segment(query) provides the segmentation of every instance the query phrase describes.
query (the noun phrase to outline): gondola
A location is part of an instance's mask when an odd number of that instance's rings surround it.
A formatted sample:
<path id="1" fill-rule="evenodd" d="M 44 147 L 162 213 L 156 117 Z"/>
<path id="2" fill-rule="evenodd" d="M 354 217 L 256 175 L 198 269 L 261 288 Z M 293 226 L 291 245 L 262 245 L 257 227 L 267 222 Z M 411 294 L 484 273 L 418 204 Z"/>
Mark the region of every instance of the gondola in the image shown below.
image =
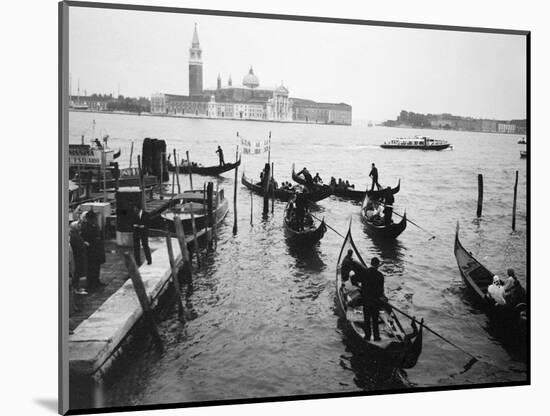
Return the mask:
<path id="1" fill-rule="evenodd" d="M 368 219 L 366 215 L 366 205 L 373 199 L 378 199 L 381 191 L 373 191 L 371 194 L 368 190 L 361 207 L 361 218 L 365 226 L 367 233 L 372 237 L 383 239 L 393 239 L 397 237 L 405 230 L 407 225 L 406 212 L 403 213 L 402 220 L 398 223 L 394 223 L 393 221 L 389 224 L 385 224 L 383 221 L 379 222 L 375 220 Z M 399 186 L 394 188 L 398 190 Z"/>
<path id="2" fill-rule="evenodd" d="M 365 195 L 365 192 L 347 188 L 347 189 L 327 185 L 311 184 L 308 185 L 306 180 L 295 173 L 295 169 L 293 164 L 292 174 L 292 178 L 295 182 L 304 186 L 312 188 L 316 190 L 323 189 L 330 189 L 333 195 L 341 198 L 350 199 L 358 201 L 362 201 Z"/>
<path id="3" fill-rule="evenodd" d="M 297 230 L 296 225 L 292 218 L 292 202 L 289 202 L 285 208 L 284 223 L 285 234 L 288 240 L 295 243 L 306 244 L 312 244 L 318 242 L 323 237 L 326 232 L 327 228 L 323 219 L 320 224 L 316 227 L 312 216 L 307 212 L 304 219 L 304 229 L 301 231 Z"/>
<path id="4" fill-rule="evenodd" d="M 344 284 L 341 273 L 341 264 L 348 250 L 352 249 L 355 262 L 353 268 L 367 268 L 352 239 L 351 224 L 339 254 L 336 272 L 336 302 L 337 312 L 344 321 L 347 329 L 351 334 L 353 339 L 357 342 L 371 354 L 376 355 L 378 361 L 384 364 L 406 369 L 414 367 L 422 350 L 423 334 L 422 320 L 419 329 L 414 319 L 410 319 L 411 332 L 406 332 L 393 309 L 380 311 L 380 341 L 366 340 L 363 325 L 363 316 L 362 305 L 352 306 L 350 301 L 357 296 L 357 288 L 351 284 L 349 280 Z"/>
<path id="5" fill-rule="evenodd" d="M 494 274 L 476 260 L 472 254 L 463 247 L 459 239 L 459 225 L 457 221 L 455 238 L 454 251 L 460 273 L 464 282 L 473 295 L 475 300 L 486 312 L 491 319 L 499 326 L 506 329 L 506 333 L 525 335 L 527 326 L 527 304 L 521 301 L 517 306 L 513 308 L 509 306 L 497 306 L 491 299 L 487 297 L 487 289 L 492 283 Z"/>
<path id="6" fill-rule="evenodd" d="M 313 202 L 317 202 L 326 198 L 331 195 L 331 189 L 321 189 L 323 190 L 307 191 L 307 190 L 303 193 L 307 200 Z M 273 193 L 273 197 L 284 202 L 288 201 L 295 195 L 295 191 L 280 188 L 276 188 Z M 261 186 L 253 183 L 249 181 L 243 172 L 241 181 L 244 186 L 255 193 L 263 196 L 264 192 L 264 188 Z"/>
<path id="7" fill-rule="evenodd" d="M 387 191 L 388 190 L 381 188 L 383 189 L 377 190 L 368 190 L 367 189 L 366 194 L 372 198 L 372 197 L 381 198 Z M 391 189 L 393 195 L 400 191 L 400 180 L 399 178 L 397 186 Z"/>
<path id="8" fill-rule="evenodd" d="M 227 163 L 222 166 L 218 165 L 205 167 L 192 162 L 191 165 L 191 173 L 202 175 L 216 176 L 233 169 L 240 165 L 241 161 L 240 158 L 237 162 L 233 163 Z M 190 169 L 188 164 L 180 164 L 179 171 L 180 174 L 188 174 Z M 168 160 L 168 170 L 173 173 L 176 169 L 174 165 Z"/>
<path id="9" fill-rule="evenodd" d="M 191 211 L 193 212 L 196 232 L 204 228 L 209 227 L 208 208 L 204 191 L 202 190 L 186 191 L 176 197 L 177 201 L 170 209 L 163 212 L 155 218 L 151 218 L 151 228 L 164 230 L 167 224 L 169 232 L 175 234 L 175 225 L 174 221 L 175 215 L 178 215 L 181 219 L 185 235 L 191 235 L 193 231 Z M 217 225 L 224 219 L 228 212 L 229 207 L 228 202 L 224 195 L 224 189 L 217 192 L 213 190 L 212 207 L 215 225 Z"/>

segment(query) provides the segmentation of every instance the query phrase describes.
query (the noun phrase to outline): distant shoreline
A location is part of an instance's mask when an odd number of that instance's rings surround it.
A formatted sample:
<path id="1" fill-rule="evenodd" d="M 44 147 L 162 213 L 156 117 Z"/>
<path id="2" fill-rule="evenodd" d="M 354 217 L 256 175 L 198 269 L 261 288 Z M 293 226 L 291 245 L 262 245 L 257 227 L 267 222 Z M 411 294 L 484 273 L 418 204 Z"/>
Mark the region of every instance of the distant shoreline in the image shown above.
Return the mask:
<path id="1" fill-rule="evenodd" d="M 353 124 L 324 123 L 318 123 L 295 120 L 288 121 L 284 120 L 269 120 L 251 119 L 229 118 L 211 118 L 206 116 L 184 115 L 163 114 L 141 113 L 129 112 L 113 111 L 91 110 L 84 110 L 69 108 L 69 112 L 84 113 L 111 114 L 118 115 L 146 116 L 151 117 L 166 117 L 184 119 L 201 119 L 212 120 L 235 121 L 246 121 L 257 122 L 276 123 L 299 124 L 313 125 L 330 126 L 343 126 L 348 127 Z"/>
<path id="2" fill-rule="evenodd" d="M 502 134 L 520 136 L 525 136 L 525 133 L 516 133 L 518 132 L 513 133 L 493 131 L 471 130 L 459 129 L 447 128 L 449 129 L 444 128 L 440 128 L 432 126 L 426 127 L 421 127 L 409 125 L 403 125 L 403 124 L 392 126 L 387 126 L 383 124 L 376 124 L 376 127 L 396 128 L 425 130 L 444 131 L 469 132 L 474 133 L 483 133 L 498 134 Z"/>

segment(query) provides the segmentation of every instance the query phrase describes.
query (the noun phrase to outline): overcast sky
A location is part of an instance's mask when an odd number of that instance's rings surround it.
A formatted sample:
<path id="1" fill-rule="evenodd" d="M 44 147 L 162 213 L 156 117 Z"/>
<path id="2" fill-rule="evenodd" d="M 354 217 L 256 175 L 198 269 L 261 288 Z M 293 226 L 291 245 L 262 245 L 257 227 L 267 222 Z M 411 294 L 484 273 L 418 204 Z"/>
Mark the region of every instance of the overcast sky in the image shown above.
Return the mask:
<path id="1" fill-rule="evenodd" d="M 503 119 L 526 118 L 526 44 L 524 36 L 456 32 L 258 19 L 95 9 L 70 7 L 69 60 L 73 94 L 77 93 L 77 84 L 88 93 L 120 93 L 126 96 L 149 96 L 155 92 L 188 94 L 188 61 L 194 23 L 198 25 L 199 40 L 203 51 L 203 83 L 205 88 L 214 87 L 219 72 L 225 85 L 231 73 L 234 85 L 240 85 L 251 64 L 260 81 L 260 87 L 274 87 L 282 82 L 289 88 L 291 97 L 306 98 L 326 102 L 344 102 L 353 105 L 353 118 L 378 121 L 395 118 L 401 109 L 423 113 L 452 113 L 457 115 Z"/>

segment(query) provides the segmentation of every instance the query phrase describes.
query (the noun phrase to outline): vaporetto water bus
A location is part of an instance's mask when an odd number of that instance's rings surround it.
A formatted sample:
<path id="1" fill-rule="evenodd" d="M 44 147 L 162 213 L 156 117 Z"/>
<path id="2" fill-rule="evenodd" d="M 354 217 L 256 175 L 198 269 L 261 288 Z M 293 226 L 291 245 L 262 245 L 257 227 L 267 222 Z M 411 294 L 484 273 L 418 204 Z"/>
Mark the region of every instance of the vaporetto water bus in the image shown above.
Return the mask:
<path id="1" fill-rule="evenodd" d="M 427 136 L 415 136 L 412 138 L 399 138 L 388 141 L 381 145 L 382 148 L 403 149 L 437 150 L 442 150 L 451 147 L 450 143 L 444 140 L 437 139 L 433 139 Z"/>

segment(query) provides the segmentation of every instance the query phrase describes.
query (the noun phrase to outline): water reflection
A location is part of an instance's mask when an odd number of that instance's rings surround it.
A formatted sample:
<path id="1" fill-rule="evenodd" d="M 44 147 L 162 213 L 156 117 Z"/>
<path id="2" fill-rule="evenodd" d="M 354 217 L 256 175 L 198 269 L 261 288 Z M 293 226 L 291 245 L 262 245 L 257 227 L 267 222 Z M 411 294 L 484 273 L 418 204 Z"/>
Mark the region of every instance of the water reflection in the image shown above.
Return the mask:
<path id="1" fill-rule="evenodd" d="M 303 271 L 314 272 L 321 272 L 327 267 L 320 255 L 320 243 L 318 242 L 313 245 L 298 244 L 286 238 L 287 247 L 287 251 L 295 260 L 297 268 Z"/>

